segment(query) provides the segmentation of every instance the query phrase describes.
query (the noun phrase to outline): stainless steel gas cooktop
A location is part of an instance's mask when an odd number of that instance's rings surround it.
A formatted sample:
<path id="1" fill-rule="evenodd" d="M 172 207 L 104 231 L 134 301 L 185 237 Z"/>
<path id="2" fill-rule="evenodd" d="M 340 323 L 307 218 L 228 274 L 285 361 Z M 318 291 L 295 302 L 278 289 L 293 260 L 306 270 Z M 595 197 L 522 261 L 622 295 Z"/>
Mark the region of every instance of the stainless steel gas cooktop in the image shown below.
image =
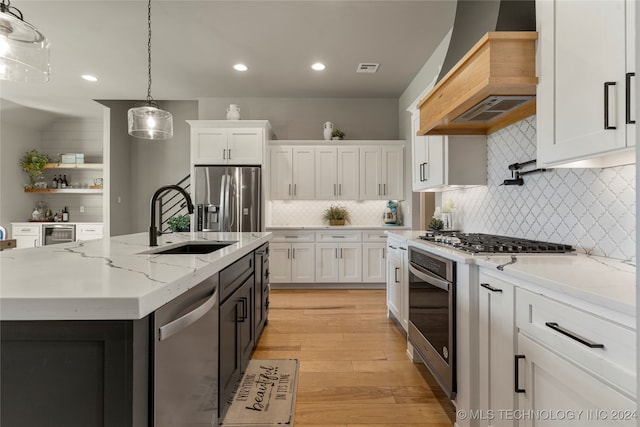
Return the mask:
<path id="1" fill-rule="evenodd" d="M 437 244 L 454 248 L 468 253 L 479 254 L 525 254 L 529 253 L 540 254 L 564 254 L 571 253 L 575 251 L 573 247 L 569 245 L 539 241 L 496 235 L 477 233 L 465 233 L 453 231 L 427 231 L 425 235 L 418 238 Z"/>

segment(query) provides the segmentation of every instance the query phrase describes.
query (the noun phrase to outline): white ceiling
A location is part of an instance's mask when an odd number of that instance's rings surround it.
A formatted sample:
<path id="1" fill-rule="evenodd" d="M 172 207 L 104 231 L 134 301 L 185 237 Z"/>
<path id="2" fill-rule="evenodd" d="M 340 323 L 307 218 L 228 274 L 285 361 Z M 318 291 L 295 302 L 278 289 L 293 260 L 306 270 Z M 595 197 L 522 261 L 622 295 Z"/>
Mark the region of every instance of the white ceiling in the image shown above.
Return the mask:
<path id="1" fill-rule="evenodd" d="M 230 1 L 152 0 L 152 94 L 155 100 L 192 100 L 209 97 L 285 97 L 330 98 L 336 97 L 395 98 L 400 96 L 453 24 L 456 0 L 378 1 L 234 0 Z M 43 32 L 51 42 L 51 81 L 45 84 L 0 83 L 0 97 L 26 106 L 69 115 L 92 115 L 98 111 L 91 99 L 145 100 L 147 91 L 147 2 L 143 0 L 97 0 L 57 1 L 13 0 L 11 4 L 21 10 L 26 20 Z M 356 74 L 356 66 L 362 62 L 381 63 L 376 74 Z M 322 72 L 313 72 L 309 66 L 316 61 L 324 62 L 328 68 Z M 88 73 L 99 77 L 98 83 L 85 82 L 79 76 Z M 239 62 L 246 64 L 250 69 L 242 74 L 231 67 Z"/>

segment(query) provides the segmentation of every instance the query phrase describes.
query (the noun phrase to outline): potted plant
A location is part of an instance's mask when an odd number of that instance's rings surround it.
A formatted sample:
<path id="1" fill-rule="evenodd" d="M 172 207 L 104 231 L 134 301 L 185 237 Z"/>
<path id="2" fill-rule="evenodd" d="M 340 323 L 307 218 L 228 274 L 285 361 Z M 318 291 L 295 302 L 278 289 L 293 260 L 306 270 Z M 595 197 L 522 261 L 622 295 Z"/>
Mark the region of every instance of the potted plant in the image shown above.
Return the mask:
<path id="1" fill-rule="evenodd" d="M 323 212 L 322 219 L 327 222 L 331 225 L 345 225 L 345 223 L 350 223 L 350 215 L 346 208 L 336 205 L 332 205 Z"/>
<path id="2" fill-rule="evenodd" d="M 173 233 L 174 232 L 186 232 L 190 231 L 190 219 L 189 215 L 182 215 L 178 216 L 175 216 L 169 219 L 167 222 Z"/>
<path id="3" fill-rule="evenodd" d="M 344 138 L 345 134 L 345 133 L 338 129 L 337 129 L 332 132 L 332 139 L 335 140 L 341 140 Z"/>
<path id="4" fill-rule="evenodd" d="M 29 188 L 33 188 L 37 179 L 42 177 L 45 166 L 49 160 L 48 156 L 40 153 L 35 149 L 25 153 L 25 154 L 20 160 L 20 165 L 22 168 L 29 176 L 30 181 Z"/>

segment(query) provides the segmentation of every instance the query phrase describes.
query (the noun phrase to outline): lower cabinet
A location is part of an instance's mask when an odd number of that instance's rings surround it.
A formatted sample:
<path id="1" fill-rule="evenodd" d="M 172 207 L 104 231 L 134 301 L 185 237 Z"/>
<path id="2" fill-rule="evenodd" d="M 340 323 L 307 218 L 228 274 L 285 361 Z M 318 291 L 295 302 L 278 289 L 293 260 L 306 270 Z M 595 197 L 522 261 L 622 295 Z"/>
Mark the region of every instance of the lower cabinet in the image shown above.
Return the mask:
<path id="1" fill-rule="evenodd" d="M 133 427 L 149 425 L 149 387 L 150 323 L 148 316 L 141 320 L 87 321 L 5 321 L 1 322 L 0 383 L 0 426 L 38 427 L 100 426 L 109 427 Z"/>
<path id="2" fill-rule="evenodd" d="M 218 397 L 219 419 L 223 418 L 228 408 L 229 399 L 233 392 L 236 383 L 246 368 L 255 344 L 255 328 L 254 319 L 255 315 L 254 276 L 254 254 L 250 253 L 219 273 L 222 296 L 219 311 L 219 322 L 220 326 L 219 339 L 219 365 L 218 376 L 219 392 Z"/>
<path id="3" fill-rule="evenodd" d="M 636 426 L 637 419 L 635 399 L 626 394 L 620 392 L 619 388 L 604 380 L 579 364 L 558 354 L 524 335 L 518 334 L 518 351 L 519 355 L 516 378 L 518 382 L 516 386 L 520 389 L 518 404 L 519 410 L 525 413 L 548 414 L 548 417 L 555 416 L 555 421 L 551 420 L 543 425 L 564 426 L 568 425 L 621 426 Z M 540 424 L 540 417 L 535 420 L 531 417 L 520 420 L 519 426 L 529 427 Z M 561 418 L 565 413 L 567 418 Z M 572 422 L 570 416 L 575 418 Z"/>
<path id="4" fill-rule="evenodd" d="M 315 245 L 312 243 L 271 243 L 270 248 L 270 254 L 271 260 L 270 281 L 274 283 L 307 283 L 314 282 L 315 278 Z"/>
<path id="5" fill-rule="evenodd" d="M 89 240 L 100 239 L 104 237 L 103 234 L 104 234 L 103 229 L 104 228 L 103 224 L 84 223 L 82 224 L 76 224 L 76 241 L 84 241 Z"/>
<path id="6" fill-rule="evenodd" d="M 367 283 L 386 282 L 386 243 L 362 243 L 362 282 Z"/>
<path id="7" fill-rule="evenodd" d="M 480 426 L 506 426 L 625 425 L 636 425 L 636 343 L 635 320 L 620 314 L 612 316 L 601 308 L 569 297 L 549 297 L 541 288 L 490 269 L 480 268 L 479 276 L 478 367 L 479 377 L 477 394 L 479 399 L 478 421 Z"/>
<path id="8" fill-rule="evenodd" d="M 513 285 L 481 271 L 480 275 L 479 304 L 479 347 L 478 360 L 479 366 L 480 408 L 484 414 L 494 413 L 495 418 L 483 417 L 480 421 L 480 426 L 514 426 L 515 421 L 498 415 L 502 409 L 516 409 L 516 398 L 514 386 L 515 322 L 514 316 L 515 302 L 515 289 Z"/>
<path id="9" fill-rule="evenodd" d="M 316 282 L 362 282 L 362 243 L 343 243 L 339 244 L 331 243 L 318 243 L 316 246 Z"/>
<path id="10" fill-rule="evenodd" d="M 408 285 L 408 273 L 407 244 L 405 240 L 389 237 L 387 244 L 387 264 L 386 273 L 387 305 L 388 311 L 401 325 L 406 333 L 408 330 Z"/>
<path id="11" fill-rule="evenodd" d="M 255 329 L 254 336 L 258 339 L 263 329 L 267 322 L 268 315 L 270 284 L 269 278 L 270 274 L 269 269 L 269 244 L 264 244 L 254 252 L 255 262 L 255 271 L 254 275 L 255 279 L 254 292 L 254 321 Z"/>
<path id="12" fill-rule="evenodd" d="M 30 248 L 42 246 L 42 228 L 40 224 L 35 225 L 29 224 L 12 224 L 12 232 L 11 237 L 16 240 L 16 248 Z"/>

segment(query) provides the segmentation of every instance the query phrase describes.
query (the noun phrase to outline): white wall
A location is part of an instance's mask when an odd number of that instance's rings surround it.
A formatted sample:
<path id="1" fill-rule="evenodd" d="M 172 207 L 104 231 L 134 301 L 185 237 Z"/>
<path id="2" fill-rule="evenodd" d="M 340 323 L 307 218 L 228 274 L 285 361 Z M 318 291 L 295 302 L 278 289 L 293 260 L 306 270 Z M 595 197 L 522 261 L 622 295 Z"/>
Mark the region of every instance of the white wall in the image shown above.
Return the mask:
<path id="1" fill-rule="evenodd" d="M 199 102 L 199 119 L 226 119 L 226 108 L 231 104 L 237 104 L 241 110 L 241 119 L 269 120 L 276 139 L 283 140 L 299 139 L 304 140 L 323 140 L 323 124 L 327 121 L 333 122 L 335 127 L 346 133 L 345 139 L 354 140 L 362 139 L 389 140 L 398 139 L 398 100 L 394 98 L 201 98 Z"/>
<path id="2" fill-rule="evenodd" d="M 155 190 L 164 185 L 176 183 L 190 173 L 190 129 L 186 121 L 196 118 L 198 114 L 196 101 L 162 101 L 159 106 L 173 114 L 174 136 L 171 140 L 153 141 L 130 137 L 127 132 L 127 112 L 136 101 L 100 101 L 111 110 L 110 119 L 111 142 L 110 147 L 110 228 L 112 236 L 148 231 L 150 224 L 150 200 Z"/>

